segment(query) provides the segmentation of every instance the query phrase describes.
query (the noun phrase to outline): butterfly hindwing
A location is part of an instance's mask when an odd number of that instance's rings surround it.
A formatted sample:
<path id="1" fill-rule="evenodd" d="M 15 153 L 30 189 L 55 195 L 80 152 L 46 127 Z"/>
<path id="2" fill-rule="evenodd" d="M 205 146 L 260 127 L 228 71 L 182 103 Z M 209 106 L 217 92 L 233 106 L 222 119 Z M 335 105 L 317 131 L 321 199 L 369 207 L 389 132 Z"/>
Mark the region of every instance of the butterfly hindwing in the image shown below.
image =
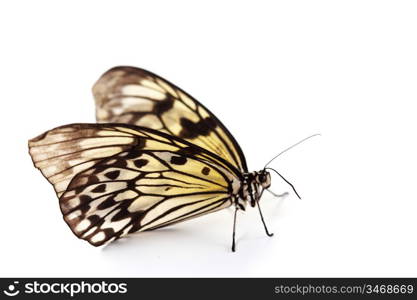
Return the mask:
<path id="1" fill-rule="evenodd" d="M 178 87 L 157 75 L 142 69 L 131 67 L 116 67 L 104 73 L 94 86 L 93 91 L 96 102 L 96 116 L 98 122 L 110 122 L 131 124 L 155 129 L 180 138 L 190 142 L 220 156 L 243 172 L 247 172 L 247 165 L 241 148 L 228 130 L 211 112 L 200 103 Z"/>
<path id="2" fill-rule="evenodd" d="M 199 147 L 177 138 L 147 128 L 117 124 L 72 124 L 53 129 L 29 141 L 30 153 L 35 165 L 55 188 L 64 218 L 71 229 L 78 237 L 84 239 L 97 246 L 113 240 L 132 232 L 155 229 L 227 207 L 232 204 L 231 197 L 239 187 L 238 170 L 220 158 Z"/>

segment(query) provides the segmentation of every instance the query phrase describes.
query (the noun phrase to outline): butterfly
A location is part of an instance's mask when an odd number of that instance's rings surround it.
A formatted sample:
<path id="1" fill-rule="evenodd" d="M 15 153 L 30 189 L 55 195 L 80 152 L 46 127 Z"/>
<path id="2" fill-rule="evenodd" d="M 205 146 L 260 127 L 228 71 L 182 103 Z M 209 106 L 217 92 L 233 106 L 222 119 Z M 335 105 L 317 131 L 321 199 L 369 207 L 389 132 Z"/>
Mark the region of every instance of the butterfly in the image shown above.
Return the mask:
<path id="1" fill-rule="evenodd" d="M 286 179 L 273 169 L 267 168 L 253 172 L 248 171 L 246 160 L 241 148 L 233 136 L 217 117 L 199 102 L 178 87 L 157 75 L 143 69 L 122 66 L 113 68 L 102 75 L 93 88 L 96 105 L 96 118 L 98 123 L 88 124 L 71 124 L 57 127 L 29 140 L 29 152 L 35 166 L 54 187 L 64 219 L 74 234 L 95 246 L 101 246 L 134 232 L 153 230 L 197 217 L 229 207 L 234 207 L 232 251 L 235 251 L 236 216 L 239 210 L 244 211 L 248 203 L 253 207 L 257 206 L 267 235 L 272 236 L 265 223 L 259 203 L 264 190 L 271 186 L 271 169 L 293 187 Z"/>

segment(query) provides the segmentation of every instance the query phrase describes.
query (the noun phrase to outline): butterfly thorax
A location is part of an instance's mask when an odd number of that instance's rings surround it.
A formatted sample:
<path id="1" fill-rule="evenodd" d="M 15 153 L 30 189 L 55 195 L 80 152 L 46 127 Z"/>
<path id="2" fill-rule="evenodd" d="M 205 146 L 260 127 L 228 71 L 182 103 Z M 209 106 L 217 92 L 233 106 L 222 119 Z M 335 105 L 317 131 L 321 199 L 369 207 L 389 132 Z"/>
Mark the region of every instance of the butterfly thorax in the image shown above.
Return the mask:
<path id="1" fill-rule="evenodd" d="M 241 186 L 239 190 L 237 199 L 235 204 L 241 209 L 245 211 L 246 204 L 249 203 L 253 207 L 255 206 L 256 202 L 260 200 L 261 196 L 262 196 L 263 190 L 269 188 L 271 184 L 271 178 L 270 173 L 264 170 L 262 170 L 243 174 L 243 180 Z"/>

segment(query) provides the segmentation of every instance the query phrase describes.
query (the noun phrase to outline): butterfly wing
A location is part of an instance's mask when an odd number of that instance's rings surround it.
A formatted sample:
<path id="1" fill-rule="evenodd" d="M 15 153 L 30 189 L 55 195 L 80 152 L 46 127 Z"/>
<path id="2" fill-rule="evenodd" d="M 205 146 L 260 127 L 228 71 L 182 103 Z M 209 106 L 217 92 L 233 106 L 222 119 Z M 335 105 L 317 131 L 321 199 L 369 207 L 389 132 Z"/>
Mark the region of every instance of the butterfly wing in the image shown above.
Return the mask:
<path id="1" fill-rule="evenodd" d="M 243 172 L 247 172 L 247 165 L 242 150 L 232 135 L 220 121 L 204 106 L 188 94 L 173 84 L 155 74 L 142 69 L 131 67 L 115 67 L 106 72 L 93 87 L 93 92 L 96 102 L 96 117 L 98 122 L 110 122 L 131 124 L 155 129 L 186 140 L 222 157 Z"/>
<path id="2" fill-rule="evenodd" d="M 230 206 L 232 202 L 231 197 L 239 189 L 240 179 L 236 176 L 239 172 L 222 159 L 211 154 L 206 150 L 174 137 L 147 128 L 118 124 L 72 124 L 53 129 L 29 141 L 29 151 L 35 165 L 53 186 L 59 198 L 59 204 L 65 220 L 75 235 L 96 246 L 112 241 L 129 233 L 154 229 L 192 218 Z"/>

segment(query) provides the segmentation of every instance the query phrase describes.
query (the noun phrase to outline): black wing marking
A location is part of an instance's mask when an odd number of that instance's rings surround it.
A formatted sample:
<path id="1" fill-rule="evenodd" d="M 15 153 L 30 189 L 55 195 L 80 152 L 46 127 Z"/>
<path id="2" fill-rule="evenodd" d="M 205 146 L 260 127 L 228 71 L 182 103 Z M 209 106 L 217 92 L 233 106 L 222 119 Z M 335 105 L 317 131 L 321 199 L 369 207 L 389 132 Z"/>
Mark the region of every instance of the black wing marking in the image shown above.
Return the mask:
<path id="1" fill-rule="evenodd" d="M 232 198 L 240 187 L 239 171 L 222 159 L 197 146 L 151 129 L 119 124 L 72 124 L 53 129 L 29 141 L 30 153 L 35 165 L 55 188 L 65 220 L 75 234 L 93 245 L 98 246 L 136 231 L 151 230 L 179 222 L 227 207 L 232 204 Z"/>
<path id="2" fill-rule="evenodd" d="M 242 172 L 247 172 L 247 164 L 241 148 L 232 135 L 216 116 L 191 96 L 173 84 L 155 74 L 142 69 L 131 67 L 115 67 L 104 73 L 94 86 L 93 91 L 96 101 L 96 116 L 98 122 L 111 122 L 131 124 L 155 129 L 186 140 L 210 151 L 225 159 L 236 167 Z"/>

